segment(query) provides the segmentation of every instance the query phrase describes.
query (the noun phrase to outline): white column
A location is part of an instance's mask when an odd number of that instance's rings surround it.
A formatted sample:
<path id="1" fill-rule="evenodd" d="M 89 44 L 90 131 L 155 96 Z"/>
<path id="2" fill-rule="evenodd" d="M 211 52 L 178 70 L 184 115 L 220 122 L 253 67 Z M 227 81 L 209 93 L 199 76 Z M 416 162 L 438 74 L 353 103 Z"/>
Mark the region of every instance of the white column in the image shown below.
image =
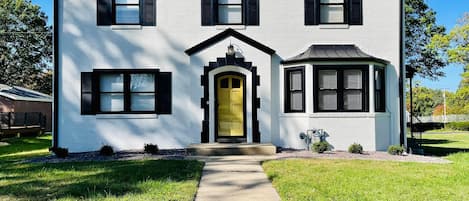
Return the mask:
<path id="1" fill-rule="evenodd" d="M 375 93 L 375 88 L 374 83 L 375 85 L 374 78 L 374 66 L 375 65 L 371 64 L 369 66 L 369 113 L 375 113 L 375 99 L 374 101 Z"/>

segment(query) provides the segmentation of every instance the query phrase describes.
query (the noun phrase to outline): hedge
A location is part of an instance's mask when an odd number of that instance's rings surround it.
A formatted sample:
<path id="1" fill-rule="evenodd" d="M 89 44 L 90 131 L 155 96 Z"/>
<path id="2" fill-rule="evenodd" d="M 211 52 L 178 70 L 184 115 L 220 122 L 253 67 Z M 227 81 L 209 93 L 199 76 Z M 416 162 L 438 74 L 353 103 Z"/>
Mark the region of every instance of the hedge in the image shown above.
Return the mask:
<path id="1" fill-rule="evenodd" d="M 451 123 L 447 123 L 446 127 L 451 129 L 465 131 L 469 131 L 469 122 L 449 122 Z"/>

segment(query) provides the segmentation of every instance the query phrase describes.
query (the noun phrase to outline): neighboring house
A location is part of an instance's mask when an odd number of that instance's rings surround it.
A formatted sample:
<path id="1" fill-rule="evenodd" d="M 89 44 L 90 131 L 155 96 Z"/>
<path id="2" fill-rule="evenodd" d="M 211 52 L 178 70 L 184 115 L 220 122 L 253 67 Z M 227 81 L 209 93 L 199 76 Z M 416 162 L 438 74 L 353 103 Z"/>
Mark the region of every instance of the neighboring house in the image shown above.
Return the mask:
<path id="1" fill-rule="evenodd" d="M 117 150 L 142 149 L 145 143 L 156 143 L 162 148 L 183 148 L 193 143 L 237 142 L 254 143 L 271 143 L 280 147 L 304 149 L 305 145 L 298 135 L 310 129 L 324 129 L 328 136 L 326 140 L 339 150 L 344 150 L 353 143 L 361 143 L 366 150 L 384 150 L 391 144 L 406 144 L 402 133 L 405 133 L 403 100 L 402 45 L 402 0 L 157 0 L 56 0 L 55 36 L 56 48 L 55 106 L 57 115 L 54 137 L 54 147 L 67 147 L 72 152 L 94 151 L 106 143 Z"/>
<path id="2" fill-rule="evenodd" d="M 12 130 L 29 132 L 28 131 L 27 127 L 34 128 L 41 126 L 44 131 L 52 132 L 52 97 L 48 95 L 28 89 L 16 86 L 11 87 L 6 85 L 0 84 L 0 118 L 1 126 L 0 130 L 7 132 L 6 130 Z"/>

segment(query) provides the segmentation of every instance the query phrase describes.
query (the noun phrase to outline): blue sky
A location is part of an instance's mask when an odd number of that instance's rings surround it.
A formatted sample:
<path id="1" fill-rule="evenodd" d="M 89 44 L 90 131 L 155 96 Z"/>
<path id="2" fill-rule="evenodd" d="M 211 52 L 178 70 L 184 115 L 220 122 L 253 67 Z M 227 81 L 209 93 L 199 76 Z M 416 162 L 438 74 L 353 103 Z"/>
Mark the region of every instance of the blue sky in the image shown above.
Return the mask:
<path id="1" fill-rule="evenodd" d="M 452 29 L 455 25 L 458 19 L 462 16 L 464 12 L 469 12 L 469 0 L 426 0 L 427 4 L 437 12 L 437 23 L 445 26 L 448 31 Z M 444 69 L 446 77 L 441 78 L 437 81 L 433 81 L 420 78 L 417 78 L 420 83 L 424 86 L 437 89 L 441 89 L 445 88 L 451 91 L 456 91 L 457 88 L 461 79 L 460 75 L 463 70 L 463 66 L 454 65 L 450 65 Z M 39 5 L 42 9 L 49 16 L 49 24 L 52 24 L 53 20 L 53 15 L 52 0 L 32 0 L 33 3 Z"/>

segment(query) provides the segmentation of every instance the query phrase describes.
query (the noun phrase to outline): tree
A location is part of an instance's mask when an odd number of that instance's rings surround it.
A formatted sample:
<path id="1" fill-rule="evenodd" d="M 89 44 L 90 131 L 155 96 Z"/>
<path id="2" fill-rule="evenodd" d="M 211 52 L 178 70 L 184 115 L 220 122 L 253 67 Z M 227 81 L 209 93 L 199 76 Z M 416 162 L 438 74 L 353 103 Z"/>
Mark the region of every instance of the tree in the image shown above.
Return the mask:
<path id="1" fill-rule="evenodd" d="M 412 89 L 413 95 L 413 115 L 414 117 L 425 116 L 431 116 L 435 108 L 439 105 L 443 104 L 443 92 L 440 90 L 431 89 L 426 87 L 421 86 L 417 86 Z M 407 111 L 410 111 L 410 97 L 408 93 L 407 96 Z"/>
<path id="2" fill-rule="evenodd" d="M 443 34 L 435 35 L 432 40 L 432 46 L 437 48 L 441 48 L 446 50 L 445 54 L 449 62 L 452 63 L 459 64 L 464 66 L 464 70 L 461 75 L 462 79 L 460 83 L 459 87 L 455 94 L 449 99 L 449 103 L 451 104 L 452 108 L 451 112 L 457 114 L 469 114 L 469 13 L 465 13 L 458 23 L 449 33 L 445 35 Z"/>
<path id="3" fill-rule="evenodd" d="M 444 34 L 445 30 L 443 26 L 436 25 L 436 12 L 434 11 L 425 4 L 424 0 L 405 0 L 405 52 L 406 58 L 405 63 L 406 69 L 413 71 L 424 78 L 435 79 L 444 75 L 444 73 L 440 70 L 445 67 L 446 64 L 444 59 L 440 54 L 440 50 L 434 46 L 430 46 L 433 36 Z"/>
<path id="4" fill-rule="evenodd" d="M 40 91 L 44 93 L 51 94 L 51 84 L 47 83 L 51 81 L 49 74 L 51 74 L 50 68 L 52 60 L 52 34 L 51 27 L 47 25 L 47 16 L 40 10 L 39 6 L 33 5 L 30 0 L 0 0 L 0 66 L 2 69 L 0 72 L 0 83 L 10 85 L 20 86 Z"/>

